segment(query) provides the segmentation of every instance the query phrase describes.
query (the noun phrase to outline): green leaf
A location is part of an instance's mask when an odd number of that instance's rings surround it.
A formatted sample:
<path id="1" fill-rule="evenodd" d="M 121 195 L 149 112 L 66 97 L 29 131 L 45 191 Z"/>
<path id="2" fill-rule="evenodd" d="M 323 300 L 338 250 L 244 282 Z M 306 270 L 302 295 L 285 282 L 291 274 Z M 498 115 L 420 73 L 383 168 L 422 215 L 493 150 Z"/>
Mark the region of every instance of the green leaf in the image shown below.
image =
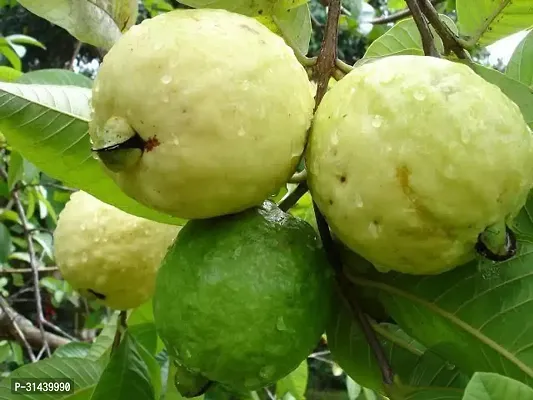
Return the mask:
<path id="1" fill-rule="evenodd" d="M 407 7 L 405 0 L 388 0 L 387 3 L 387 7 L 391 10 L 398 10 L 403 9 Z"/>
<path id="2" fill-rule="evenodd" d="M 250 16 L 265 15 L 272 15 L 283 9 L 288 9 L 297 7 L 308 2 L 308 0 L 280 0 L 276 1 L 268 0 L 258 0 L 254 1 L 246 0 L 180 0 L 180 3 L 196 8 L 208 8 L 225 9 L 237 13 Z"/>
<path id="3" fill-rule="evenodd" d="M 473 68 L 475 72 L 486 80 L 498 86 L 502 91 L 506 95 L 517 104 L 520 109 L 527 124 L 533 129 L 533 91 L 525 85 L 492 68 L 488 68 L 478 64 L 474 64 Z"/>
<path id="4" fill-rule="evenodd" d="M 480 372 L 476 372 L 473 376 L 466 389 L 464 395 L 463 400 L 489 400 L 512 399 L 533 399 L 533 389 L 530 387 L 508 377 L 493 373 Z"/>
<path id="5" fill-rule="evenodd" d="M 155 356 L 157 349 L 157 341 L 158 337 L 155 325 L 152 321 L 151 323 L 145 323 L 133 325 L 128 328 L 129 332 L 135 339 L 139 343 L 148 351 Z"/>
<path id="6" fill-rule="evenodd" d="M 137 340 L 137 348 L 139 353 L 147 367 L 149 372 L 150 380 L 154 389 L 154 398 L 159 399 L 161 395 L 162 391 L 161 369 L 159 364 L 153 354 L 140 343 Z"/>
<path id="7" fill-rule="evenodd" d="M 456 5 L 459 31 L 462 36 L 466 36 L 473 45 L 477 43 L 486 46 L 504 37 L 520 31 L 529 27 L 533 26 L 533 10 L 530 0 L 501 0 L 497 1 L 491 0 L 457 0 Z"/>
<path id="8" fill-rule="evenodd" d="M 408 54 L 419 55 L 423 54 L 422 40 L 416 24 L 412 18 L 408 18 L 397 23 L 389 30 L 372 43 L 368 48 L 363 58 L 370 58 L 387 56 L 397 54 Z M 438 51 L 442 53 L 444 50 L 442 42 L 440 38 L 432 28 L 434 40 Z M 455 33 L 457 30 L 455 24 L 450 18 L 444 15 L 440 15 L 441 20 L 451 28 Z"/>
<path id="9" fill-rule="evenodd" d="M 401 381 L 404 385 L 423 387 L 430 386 L 454 389 L 458 394 L 466 385 L 469 379 L 457 369 L 413 339 L 397 326 L 389 323 L 370 322 L 387 354 L 393 370 L 397 373 Z M 349 308 L 344 300 L 338 299 L 335 303 L 338 307 L 326 330 L 328 345 L 331 351 L 333 359 L 347 374 L 359 384 L 384 395 L 386 391 L 383 385 L 381 372 L 370 347 L 357 321 L 355 321 Z"/>
<path id="10" fill-rule="evenodd" d="M 118 314 L 120 314 L 116 311 L 111 318 L 106 324 L 92 345 L 86 357 L 91 360 L 101 360 L 105 358 L 113 342 L 116 330 Z"/>
<path id="11" fill-rule="evenodd" d="M 109 50 L 125 30 L 135 23 L 138 10 L 136 0 L 102 0 L 98 1 L 80 0 L 73 2 L 69 0 L 56 0 L 53 7 L 48 3 L 37 0 L 19 0 L 20 4 L 31 12 L 63 28 L 80 41 Z"/>
<path id="12" fill-rule="evenodd" d="M 129 315 L 127 321 L 128 326 L 136 325 L 137 324 L 150 323 L 154 321 L 153 308 L 152 299 L 150 299 L 133 310 Z"/>
<path id="13" fill-rule="evenodd" d="M 530 31 L 521 41 L 515 50 L 506 68 L 505 74 L 509 77 L 526 85 L 533 89 L 533 31 Z"/>
<path id="14" fill-rule="evenodd" d="M 152 17 L 160 14 L 166 12 L 173 10 L 173 7 L 165 0 L 143 0 L 143 3 L 145 7 L 149 13 Z"/>
<path id="15" fill-rule="evenodd" d="M 307 360 L 304 360 L 296 369 L 276 383 L 276 394 L 278 398 L 282 398 L 286 395 L 289 394 L 297 400 L 305 400 L 305 394 L 307 386 L 308 374 L 308 369 Z"/>
<path id="16" fill-rule="evenodd" d="M 102 374 L 94 390 L 91 400 L 128 400 L 132 399 L 139 400 L 155 400 L 155 394 L 153 385 L 150 378 L 150 372 L 143 358 L 139 352 L 138 346 L 132 336 L 127 331 L 123 337 L 121 343 L 112 355 L 108 364 Z"/>
<path id="17" fill-rule="evenodd" d="M 11 64 L 16 71 L 21 71 L 22 65 L 21 61 L 19 57 L 13 48 L 10 42 L 4 37 L 0 37 L 0 52 Z"/>
<path id="18" fill-rule="evenodd" d="M 515 221 L 518 247 L 517 255 L 508 261 L 487 265 L 476 260 L 448 272 L 433 276 L 412 276 L 395 273 L 382 274 L 370 271 L 366 276 L 349 276 L 361 291 L 374 291 L 390 315 L 406 333 L 458 368 L 469 376 L 478 371 L 499 373 L 528 384 L 533 384 L 533 321 L 530 317 L 533 313 L 533 275 L 530 267 L 533 260 L 533 243 L 531 230 L 525 235 L 521 234 L 530 228 L 533 203 L 531 197 Z"/>
<path id="19" fill-rule="evenodd" d="M 43 393 L 38 395 L 38 400 L 79 399 L 89 399 L 94 387 L 102 372 L 102 366 L 98 363 L 86 359 L 53 357 L 25 365 L 12 372 L 9 378 L 0 381 L 0 400 L 34 400 L 37 398 L 35 394 L 21 394 L 14 396 L 11 391 L 11 380 L 14 378 L 70 378 L 73 382 L 75 394 L 63 395 Z"/>
<path id="20" fill-rule="evenodd" d="M 53 353 L 53 357 L 70 358 L 85 358 L 87 355 L 91 347 L 91 344 L 83 342 L 72 342 L 55 349 L 57 350 Z"/>
<path id="21" fill-rule="evenodd" d="M 16 151 L 12 151 L 10 155 L 8 173 L 8 177 L 7 181 L 9 190 L 12 191 L 17 183 L 22 179 L 23 171 L 23 159 L 21 155 Z"/>
<path id="22" fill-rule="evenodd" d="M 11 67 L 4 66 L 0 66 L 0 81 L 6 82 L 10 82 L 14 81 L 23 75 L 23 73 L 22 72 Z"/>
<path id="23" fill-rule="evenodd" d="M 0 129 L 11 145 L 46 174 L 64 182 L 68 185 L 85 191 L 106 202 L 132 214 L 162 222 L 178 224 L 183 224 L 183 220 L 171 217 L 140 204 L 122 192 L 92 156 L 88 128 L 88 122 L 90 115 L 90 108 L 89 104 L 91 93 L 89 89 L 72 86 L 0 83 Z"/>
<path id="24" fill-rule="evenodd" d="M 75 73 L 75 72 L 63 69 L 43 69 L 41 70 L 37 70 L 25 73 L 17 81 L 17 83 L 28 84 L 42 84 L 71 86 L 75 86 L 87 88 L 91 88 L 93 83 L 91 79 L 81 74 Z"/>
<path id="25" fill-rule="evenodd" d="M 0 263 L 6 263 L 11 250 L 12 243 L 11 236 L 9 229 L 5 225 L 0 223 Z"/>
<path id="26" fill-rule="evenodd" d="M 272 15 L 272 20 L 279 29 L 284 39 L 292 48 L 297 50 L 300 54 L 305 55 L 308 53 L 310 41 L 312 34 L 311 14 L 308 4 L 303 4 L 298 7 L 278 10 L 275 14 Z"/>
<path id="27" fill-rule="evenodd" d="M 6 36 L 6 38 L 10 43 L 18 45 L 29 45 L 38 47 L 44 50 L 46 50 L 46 46 L 42 43 L 36 39 L 30 36 L 22 34 L 11 34 L 13 35 Z"/>

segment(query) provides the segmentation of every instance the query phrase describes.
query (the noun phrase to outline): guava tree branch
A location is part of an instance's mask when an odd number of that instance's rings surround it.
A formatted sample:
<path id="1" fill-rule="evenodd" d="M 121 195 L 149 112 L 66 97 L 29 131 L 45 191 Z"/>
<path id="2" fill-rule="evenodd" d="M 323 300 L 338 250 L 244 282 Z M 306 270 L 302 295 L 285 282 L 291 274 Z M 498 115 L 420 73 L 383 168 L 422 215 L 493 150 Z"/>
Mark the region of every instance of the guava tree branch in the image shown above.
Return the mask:
<path id="1" fill-rule="evenodd" d="M 407 9 L 401 10 L 392 14 L 375 18 L 367 22 L 376 25 L 385 24 L 398 21 L 402 19 L 411 15 L 411 11 L 408 7 Z M 445 1 L 444 0 L 431 0 L 431 2 L 434 6 Z"/>
<path id="2" fill-rule="evenodd" d="M 421 37 L 424 53 L 426 56 L 441 57 L 435 46 L 434 39 L 425 16 L 422 13 L 418 0 L 406 0 L 409 9 L 417 26 L 419 32 Z"/>
<path id="3" fill-rule="evenodd" d="M 352 296 L 345 295 L 353 291 L 353 287 L 344 275 L 340 254 L 333 241 L 327 222 L 314 201 L 313 206 L 319 232 L 328 260 L 335 272 L 335 279 L 340 293 L 348 303 L 354 317 L 360 325 L 381 369 L 384 385 L 392 385 L 394 374 L 386 355 L 367 317 L 357 302 L 354 301 Z M 341 0 L 330 0 L 324 38 L 317 62 L 315 76 L 318 86 L 315 98 L 315 110 L 317 109 L 327 90 L 329 80 L 336 68 L 337 39 L 338 35 L 338 23 L 341 7 Z"/>
<path id="4" fill-rule="evenodd" d="M 450 28 L 450 27 L 441 20 L 438 13 L 434 7 L 430 0 L 418 0 L 419 5 L 421 10 L 442 40 L 444 47 L 447 52 L 452 51 L 461 59 L 469 59 L 468 53 L 465 49 L 461 41 Z"/>
<path id="5" fill-rule="evenodd" d="M 33 350 L 43 348 L 44 342 L 48 343 L 50 348 L 55 349 L 72 341 L 68 339 L 48 332 L 44 332 L 44 340 L 39 328 L 35 327 L 33 323 L 25 317 L 14 310 L 3 297 L 0 297 L 0 339 L 15 340 L 24 346 L 31 361 L 35 362 L 37 359 Z"/>

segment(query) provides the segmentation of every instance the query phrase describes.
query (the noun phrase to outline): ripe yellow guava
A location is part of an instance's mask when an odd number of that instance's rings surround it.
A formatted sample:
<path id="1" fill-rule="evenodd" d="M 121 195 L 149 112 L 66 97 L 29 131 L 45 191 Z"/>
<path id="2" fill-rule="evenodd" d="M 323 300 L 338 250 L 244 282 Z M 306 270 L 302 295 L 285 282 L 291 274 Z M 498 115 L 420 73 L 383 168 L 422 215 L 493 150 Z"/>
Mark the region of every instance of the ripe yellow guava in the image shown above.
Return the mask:
<path id="1" fill-rule="evenodd" d="M 189 221 L 183 228 L 167 254 L 158 273 L 153 301 L 154 319 L 158 332 L 172 359 L 189 372 L 181 375 L 179 386 L 182 393 L 197 394 L 207 380 L 235 390 L 255 390 L 274 382 L 290 373 L 305 359 L 317 344 L 325 329 L 329 315 L 333 283 L 331 269 L 315 232 L 307 222 L 283 212 L 271 202 L 265 202 L 262 206 L 249 209 L 241 213 L 217 218 Z"/>
<path id="2" fill-rule="evenodd" d="M 59 215 L 58 222 L 54 235 L 54 250 L 56 263 L 64 279 L 81 294 L 89 298 L 98 299 L 104 304 L 114 309 L 124 309 L 135 308 L 149 299 L 153 294 L 156 274 L 166 251 L 182 227 L 159 223 L 128 214 L 121 210 L 105 203 L 85 192 L 79 191 L 73 194 Z"/>
<path id="3" fill-rule="evenodd" d="M 92 102 L 94 110 L 90 124 L 90 131 L 93 147 L 109 173 L 125 193 L 146 205 L 166 213 L 187 219 L 212 217 L 237 212 L 258 205 L 289 179 L 302 156 L 314 108 L 313 87 L 290 47 L 279 37 L 253 18 L 215 9 L 186 10 L 180 9 L 144 21 L 126 32 L 105 57 L 94 84 Z"/>
<path id="4" fill-rule="evenodd" d="M 401 55 L 383 58 L 355 69 L 333 87 L 326 95 L 316 113 L 306 155 L 310 190 L 335 235 L 347 246 L 370 261 L 381 271 L 393 270 L 414 274 L 436 274 L 472 260 L 475 256 L 474 248 L 479 235 L 490 227 L 509 223 L 524 204 L 533 182 L 533 136 L 518 107 L 495 86 L 481 78 L 465 65 L 431 57 Z"/>

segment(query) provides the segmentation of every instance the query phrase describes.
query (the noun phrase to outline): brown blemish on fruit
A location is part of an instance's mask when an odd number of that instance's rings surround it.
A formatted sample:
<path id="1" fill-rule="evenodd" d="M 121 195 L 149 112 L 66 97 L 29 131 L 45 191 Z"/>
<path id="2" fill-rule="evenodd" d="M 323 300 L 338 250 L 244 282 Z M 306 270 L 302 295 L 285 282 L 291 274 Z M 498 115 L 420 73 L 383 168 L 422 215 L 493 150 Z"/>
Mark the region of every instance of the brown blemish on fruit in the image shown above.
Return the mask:
<path id="1" fill-rule="evenodd" d="M 345 175 L 343 175 L 339 177 L 339 181 L 342 183 L 344 183 L 348 180 L 347 179 Z"/>
<path id="2" fill-rule="evenodd" d="M 106 298 L 107 297 L 103 294 L 97 292 L 91 289 L 87 289 L 88 292 L 92 294 L 97 298 L 101 300 L 105 300 Z"/>
<path id="3" fill-rule="evenodd" d="M 149 138 L 145 143 L 144 147 L 145 151 L 149 152 L 155 148 L 156 147 L 160 145 L 160 143 L 156 136 Z"/>
<path id="4" fill-rule="evenodd" d="M 253 33 L 257 35 L 260 33 L 251 27 L 245 24 L 241 24 L 240 27 L 243 29 L 248 30 L 248 31 Z"/>

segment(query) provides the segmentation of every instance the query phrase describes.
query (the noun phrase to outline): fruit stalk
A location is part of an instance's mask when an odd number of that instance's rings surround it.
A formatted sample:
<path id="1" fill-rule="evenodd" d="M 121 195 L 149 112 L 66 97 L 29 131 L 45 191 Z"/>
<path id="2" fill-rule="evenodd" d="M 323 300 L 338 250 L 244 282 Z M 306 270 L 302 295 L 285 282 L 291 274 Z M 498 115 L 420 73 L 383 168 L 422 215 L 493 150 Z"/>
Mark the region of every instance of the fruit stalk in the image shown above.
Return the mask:
<path id="1" fill-rule="evenodd" d="M 435 45 L 433 36 L 429 28 L 429 26 L 425 16 L 422 13 L 418 0 L 405 0 L 413 16 L 413 18 L 416 24 L 421 36 L 424 53 L 427 56 L 440 57 Z"/>
<path id="2" fill-rule="evenodd" d="M 318 208 L 317 204 L 313 200 L 313 206 L 320 237 L 329 262 L 334 270 L 336 281 L 341 294 L 348 303 L 354 317 L 360 325 L 379 365 L 381 371 L 384 384 L 388 386 L 394 383 L 394 374 L 386 355 L 367 317 L 357 302 L 353 301 L 353 296 L 349 297 L 345 294 L 353 291 L 351 285 L 344 276 L 340 255 L 332 239 L 328 225 L 324 217 Z M 336 63 L 338 27 L 341 5 L 341 0 L 330 0 L 325 31 L 315 71 L 315 78 L 317 82 L 317 90 L 315 98 L 315 110 L 317 109 L 327 91 L 329 79 L 335 71 Z"/>

